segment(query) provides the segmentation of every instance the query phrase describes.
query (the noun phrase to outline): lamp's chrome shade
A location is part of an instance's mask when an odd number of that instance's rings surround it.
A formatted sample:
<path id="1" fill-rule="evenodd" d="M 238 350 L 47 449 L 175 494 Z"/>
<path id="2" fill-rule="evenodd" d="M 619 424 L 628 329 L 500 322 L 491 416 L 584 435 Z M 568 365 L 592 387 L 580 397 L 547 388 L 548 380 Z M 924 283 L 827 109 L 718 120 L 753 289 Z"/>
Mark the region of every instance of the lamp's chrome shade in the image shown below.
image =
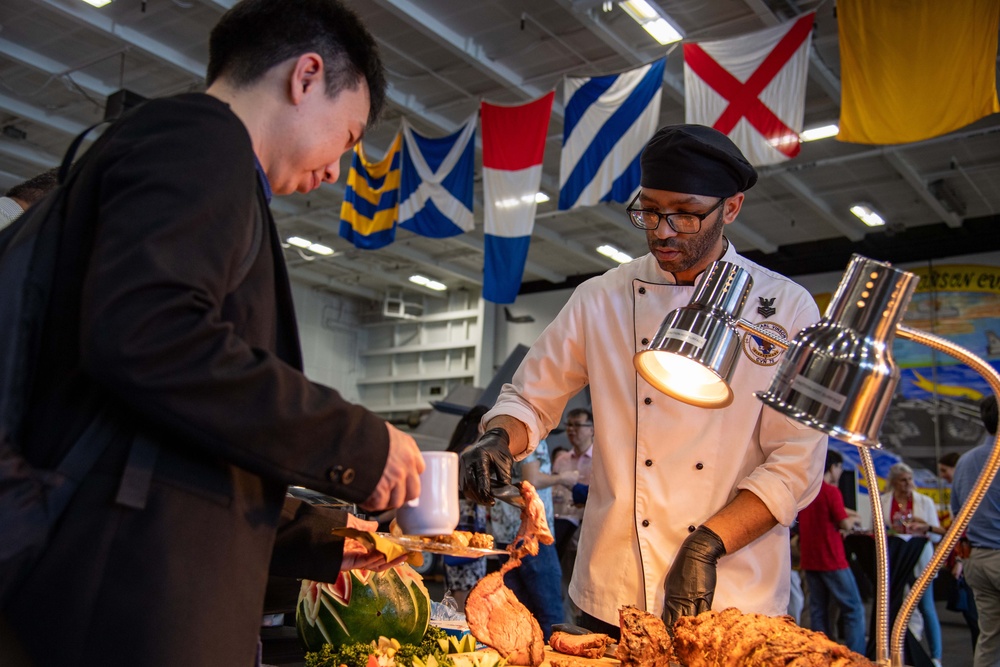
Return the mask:
<path id="1" fill-rule="evenodd" d="M 888 264 L 854 254 L 824 317 L 818 323 L 805 328 L 791 342 L 767 391 L 756 394 L 765 404 L 807 425 L 858 446 L 879 447 L 878 432 L 899 381 L 900 374 L 891 354 L 892 339 L 919 279 L 914 274 L 893 268 Z"/>
<path id="2" fill-rule="evenodd" d="M 662 392 L 686 403 L 702 407 L 723 408 L 733 401 L 733 393 L 728 384 L 738 358 L 740 345 L 736 322 L 744 306 L 753 281 L 748 272 L 733 263 L 715 261 L 703 274 L 688 305 L 674 310 L 667 315 L 646 350 L 638 352 L 633 359 L 635 369 L 648 382 Z"/>

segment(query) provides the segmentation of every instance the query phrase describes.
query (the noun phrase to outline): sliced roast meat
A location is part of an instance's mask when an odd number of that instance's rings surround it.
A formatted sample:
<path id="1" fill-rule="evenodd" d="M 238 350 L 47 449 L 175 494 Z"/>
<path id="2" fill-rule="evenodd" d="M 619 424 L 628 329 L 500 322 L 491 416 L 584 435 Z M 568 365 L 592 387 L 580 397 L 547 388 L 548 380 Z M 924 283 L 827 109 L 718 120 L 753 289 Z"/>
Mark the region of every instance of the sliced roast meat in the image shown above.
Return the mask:
<path id="1" fill-rule="evenodd" d="M 549 644 L 552 649 L 563 654 L 596 659 L 604 656 L 606 647 L 613 642 L 610 636 L 602 633 L 596 633 L 577 635 L 556 631 L 550 637 Z"/>
<path id="2" fill-rule="evenodd" d="M 530 612 L 503 583 L 503 570 L 486 575 L 470 592 L 465 603 L 465 612 L 470 631 L 477 640 L 495 649 L 512 665 L 538 667 L 544 660 L 545 641 L 539 624 Z"/>

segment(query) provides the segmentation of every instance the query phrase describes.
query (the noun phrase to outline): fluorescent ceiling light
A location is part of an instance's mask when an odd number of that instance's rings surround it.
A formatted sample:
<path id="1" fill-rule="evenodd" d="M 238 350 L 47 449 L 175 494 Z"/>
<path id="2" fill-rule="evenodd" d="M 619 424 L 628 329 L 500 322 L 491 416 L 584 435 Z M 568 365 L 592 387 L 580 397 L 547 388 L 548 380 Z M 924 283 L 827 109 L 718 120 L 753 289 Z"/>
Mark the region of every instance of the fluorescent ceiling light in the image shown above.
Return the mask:
<path id="1" fill-rule="evenodd" d="M 838 124 L 829 124 L 808 129 L 803 131 L 800 135 L 801 141 L 805 142 L 828 138 L 838 135 L 839 129 Z"/>
<path id="2" fill-rule="evenodd" d="M 549 196 L 542 192 L 534 194 L 527 194 L 520 197 L 515 197 L 497 200 L 493 203 L 497 208 L 504 209 L 510 209 L 522 206 L 527 206 L 533 204 L 546 202 L 550 200 Z"/>
<path id="3" fill-rule="evenodd" d="M 105 6 L 113 0 L 83 0 L 88 4 L 97 8 Z"/>
<path id="4" fill-rule="evenodd" d="M 291 245 L 296 246 L 302 248 L 307 248 L 313 244 L 312 242 L 306 239 L 294 236 L 287 239 L 287 243 Z"/>
<path id="5" fill-rule="evenodd" d="M 634 20 L 642 26 L 659 44 L 664 45 L 680 41 L 683 37 L 679 30 L 668 21 L 659 11 L 644 0 L 628 0 L 624 2 L 619 2 L 619 6 Z"/>
<path id="6" fill-rule="evenodd" d="M 308 250 L 315 253 L 319 255 L 330 255 L 334 253 L 333 249 L 327 246 L 318 243 L 314 243 L 308 246 Z"/>
<path id="7" fill-rule="evenodd" d="M 619 263 L 624 263 L 632 261 L 632 257 L 612 245 L 605 244 L 596 248 L 597 252 L 612 259 L 613 260 Z"/>
<path id="8" fill-rule="evenodd" d="M 885 226 L 886 222 L 876 211 L 866 204 L 856 204 L 850 208 L 850 211 L 869 227 Z"/>
<path id="9" fill-rule="evenodd" d="M 445 285 L 437 281 L 418 274 L 414 274 L 409 277 L 410 281 L 418 285 L 437 291 L 443 291 L 447 289 Z"/>

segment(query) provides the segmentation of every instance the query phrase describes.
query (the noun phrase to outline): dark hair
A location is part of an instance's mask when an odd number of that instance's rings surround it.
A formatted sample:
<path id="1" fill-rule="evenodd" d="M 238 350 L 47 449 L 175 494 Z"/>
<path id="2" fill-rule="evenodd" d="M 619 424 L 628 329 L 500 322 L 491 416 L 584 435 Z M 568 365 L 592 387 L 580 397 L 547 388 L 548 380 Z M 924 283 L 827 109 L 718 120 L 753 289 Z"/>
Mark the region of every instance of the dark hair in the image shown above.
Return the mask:
<path id="1" fill-rule="evenodd" d="M 29 206 L 35 203 L 41 199 L 58 185 L 58 168 L 54 168 L 37 175 L 20 184 L 14 186 L 7 191 L 5 196 L 11 198 L 15 198 L 26 203 Z"/>
<path id="2" fill-rule="evenodd" d="M 980 406 L 980 413 L 985 428 L 990 435 L 996 435 L 998 423 L 998 413 L 997 400 L 995 395 L 991 395 L 981 400 Z"/>
<path id="3" fill-rule="evenodd" d="M 490 409 L 481 405 L 476 405 L 464 414 L 456 426 L 453 432 L 448 446 L 447 451 L 460 452 L 469 444 L 475 442 L 478 438 L 478 430 L 479 424 L 483 416 Z"/>
<path id="4" fill-rule="evenodd" d="M 843 463 L 843 456 L 837 450 L 827 449 L 824 472 L 829 472 L 834 465 L 841 464 Z"/>
<path id="5" fill-rule="evenodd" d="M 938 459 L 938 463 L 945 466 L 953 468 L 956 466 L 960 458 L 960 454 L 956 452 L 950 452 L 943 455 Z"/>
<path id="6" fill-rule="evenodd" d="M 593 423 L 594 419 L 591 411 L 587 409 L 583 408 L 576 408 L 569 411 L 566 415 L 567 420 L 575 415 L 586 415 L 587 421 Z"/>
<path id="7" fill-rule="evenodd" d="M 326 93 L 331 99 L 345 89 L 355 90 L 363 78 L 368 85 L 370 99 L 369 126 L 376 122 L 385 104 L 386 80 L 378 49 L 373 37 L 356 14 L 337 0 L 242 0 L 225 13 L 211 32 L 206 81 L 210 85 L 221 76 L 237 87 L 253 84 L 274 66 L 311 51 L 320 54 L 324 63 Z"/>

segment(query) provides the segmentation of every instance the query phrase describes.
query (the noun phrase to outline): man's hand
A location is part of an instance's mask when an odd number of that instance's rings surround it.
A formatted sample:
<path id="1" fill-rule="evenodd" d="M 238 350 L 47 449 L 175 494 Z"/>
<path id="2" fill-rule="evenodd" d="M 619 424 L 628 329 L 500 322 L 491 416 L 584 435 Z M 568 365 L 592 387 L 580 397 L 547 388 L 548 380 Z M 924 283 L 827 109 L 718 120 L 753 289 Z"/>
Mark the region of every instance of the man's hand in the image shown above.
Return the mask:
<path id="1" fill-rule="evenodd" d="M 511 483 L 511 470 L 513 463 L 513 457 L 509 448 L 509 437 L 506 431 L 500 428 L 494 428 L 485 432 L 473 446 L 466 449 L 460 456 L 460 482 L 461 490 L 468 499 L 479 504 L 491 506 L 495 503 L 491 490 L 491 477 L 495 478 L 497 485 L 506 485 Z"/>
<path id="2" fill-rule="evenodd" d="M 710 529 L 702 525 L 685 539 L 666 577 L 664 607 L 662 618 L 669 631 L 673 634 L 673 625 L 680 616 L 694 616 L 711 608 L 716 586 L 717 562 L 726 552 L 722 539 Z"/>
<path id="3" fill-rule="evenodd" d="M 420 493 L 420 475 L 424 470 L 425 464 L 414 439 L 386 422 L 389 438 L 389 448 L 388 457 L 381 477 L 374 491 L 361 506 L 364 510 L 374 511 L 400 507 L 407 501 L 418 497 Z"/>
<path id="4" fill-rule="evenodd" d="M 364 542 L 351 538 L 345 538 L 341 570 L 364 569 L 380 572 L 405 562 L 408 554 L 404 554 L 395 560 L 387 562 L 385 555 L 367 546 Z"/>

